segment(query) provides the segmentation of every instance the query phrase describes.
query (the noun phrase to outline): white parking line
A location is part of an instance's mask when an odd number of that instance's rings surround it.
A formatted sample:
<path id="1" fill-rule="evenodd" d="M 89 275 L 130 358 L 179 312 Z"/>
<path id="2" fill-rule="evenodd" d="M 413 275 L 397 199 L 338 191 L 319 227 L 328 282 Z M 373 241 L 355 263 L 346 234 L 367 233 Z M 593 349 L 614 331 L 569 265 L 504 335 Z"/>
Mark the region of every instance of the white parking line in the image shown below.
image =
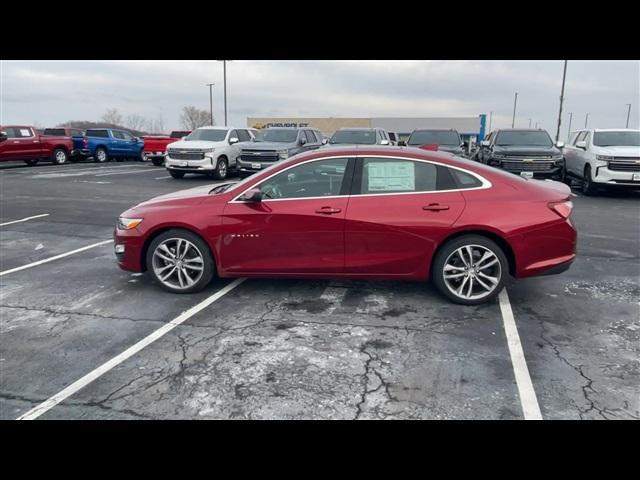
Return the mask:
<path id="1" fill-rule="evenodd" d="M 171 178 L 173 178 L 170 175 L 169 176 L 157 177 L 153 178 L 156 180 Z"/>
<path id="2" fill-rule="evenodd" d="M 0 226 L 4 226 L 8 225 L 27 221 L 33 219 L 35 219 L 51 215 L 47 213 L 45 214 L 41 214 L 29 217 L 28 217 L 18 220 L 11 221 L 0 224 Z"/>
<path id="3" fill-rule="evenodd" d="M 80 248 L 61 254 L 51 257 L 42 260 L 18 267 L 8 270 L 0 272 L 0 276 L 2 276 L 19 271 L 37 266 L 46 263 L 62 258 L 99 246 L 109 243 L 114 241 L 111 239 L 96 243 Z"/>
<path id="4" fill-rule="evenodd" d="M 246 278 L 238 278 L 217 292 L 153 332 L 149 335 L 102 365 L 87 374 L 47 400 L 20 416 L 17 420 L 32 420 L 37 418 L 52 408 L 89 384 L 118 365 L 137 353 L 169 332 L 235 288 L 243 282 Z"/>
<path id="5" fill-rule="evenodd" d="M 148 168 L 147 169 L 141 170 L 135 170 L 120 172 L 98 174 L 94 176 L 98 177 L 107 176 L 118 175 L 127 174 L 148 172 L 153 172 L 157 173 L 156 169 Z"/>
<path id="6" fill-rule="evenodd" d="M 509 300 L 506 288 L 499 293 L 499 302 L 510 355 L 513 367 L 523 413 L 525 420 L 542 420 L 542 416 L 524 355 L 517 328 Z"/>

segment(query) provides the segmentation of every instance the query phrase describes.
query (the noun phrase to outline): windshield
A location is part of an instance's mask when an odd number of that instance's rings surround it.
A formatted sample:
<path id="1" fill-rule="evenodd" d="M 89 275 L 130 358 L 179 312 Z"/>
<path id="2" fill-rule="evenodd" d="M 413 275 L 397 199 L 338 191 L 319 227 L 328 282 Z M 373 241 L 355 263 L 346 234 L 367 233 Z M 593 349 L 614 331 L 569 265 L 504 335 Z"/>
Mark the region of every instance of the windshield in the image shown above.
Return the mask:
<path id="1" fill-rule="evenodd" d="M 376 132 L 373 130 L 340 130 L 335 132 L 329 141 L 330 144 L 376 144 Z"/>
<path id="2" fill-rule="evenodd" d="M 223 141 L 226 137 L 228 130 L 218 129 L 197 129 L 187 136 L 182 139 L 185 141 L 209 141 L 216 142 Z"/>
<path id="3" fill-rule="evenodd" d="M 425 130 L 423 131 L 414 131 L 409 138 L 408 145 L 418 145 L 435 144 L 442 145 L 459 146 L 462 142 L 457 131 L 431 131 Z"/>
<path id="4" fill-rule="evenodd" d="M 236 190 L 240 188 L 244 188 L 245 185 L 250 182 L 255 180 L 255 177 L 252 175 L 243 179 L 238 182 L 230 184 L 224 191 L 229 191 Z M 283 162 L 275 162 L 267 167 L 259 171 L 259 173 L 270 171 L 274 169 L 282 166 Z"/>
<path id="5" fill-rule="evenodd" d="M 498 133 L 498 134 L 495 144 L 499 146 L 539 146 L 550 147 L 554 144 L 546 131 L 503 131 Z"/>
<path id="6" fill-rule="evenodd" d="M 605 132 L 595 132 L 593 139 L 593 144 L 596 146 L 600 146 L 604 147 L 609 146 L 640 146 L 640 131 L 609 131 Z"/>
<path id="7" fill-rule="evenodd" d="M 296 141 L 298 135 L 298 131 L 294 129 L 265 129 L 258 132 L 255 137 L 255 142 L 269 142 L 288 143 L 292 143 Z"/>

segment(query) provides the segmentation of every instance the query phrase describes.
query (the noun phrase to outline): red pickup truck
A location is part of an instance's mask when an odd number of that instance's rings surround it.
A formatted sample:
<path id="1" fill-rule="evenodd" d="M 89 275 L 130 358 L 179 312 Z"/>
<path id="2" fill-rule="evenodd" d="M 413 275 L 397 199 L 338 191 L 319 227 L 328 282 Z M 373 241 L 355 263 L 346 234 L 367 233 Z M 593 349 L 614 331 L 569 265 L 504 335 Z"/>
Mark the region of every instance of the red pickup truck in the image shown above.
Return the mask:
<path id="1" fill-rule="evenodd" d="M 62 136 L 49 136 L 41 135 L 33 126 L 0 125 L 0 162 L 9 161 L 23 161 L 29 165 L 35 165 L 41 160 L 49 160 L 55 164 L 65 164 L 74 148 L 72 137 Z"/>
<path id="2" fill-rule="evenodd" d="M 155 166 L 160 166 L 163 164 L 167 146 L 171 143 L 177 141 L 191 133 L 191 131 L 172 131 L 169 136 L 143 136 L 142 138 L 144 143 L 143 150 L 143 161 L 151 160 Z"/>

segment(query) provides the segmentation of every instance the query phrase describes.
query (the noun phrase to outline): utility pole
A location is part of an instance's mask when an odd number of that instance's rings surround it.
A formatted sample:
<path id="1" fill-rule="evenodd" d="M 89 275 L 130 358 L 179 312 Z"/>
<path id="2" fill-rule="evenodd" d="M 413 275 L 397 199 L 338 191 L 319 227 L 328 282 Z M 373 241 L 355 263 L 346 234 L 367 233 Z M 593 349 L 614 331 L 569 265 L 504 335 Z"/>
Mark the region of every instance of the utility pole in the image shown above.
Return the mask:
<path id="1" fill-rule="evenodd" d="M 585 120 L 585 124 L 584 128 L 586 129 L 587 128 L 588 116 L 589 118 L 589 113 L 586 113 Z"/>
<path id="2" fill-rule="evenodd" d="M 216 84 L 212 83 L 207 83 L 209 84 L 204 84 L 208 86 L 209 86 L 210 94 L 210 118 L 211 126 L 213 126 L 213 109 L 212 104 L 213 106 L 212 99 L 212 86 Z"/>
<path id="3" fill-rule="evenodd" d="M 529 120 L 528 118 L 529 122 L 528 128 L 531 128 L 531 124 L 532 120 L 530 117 Z"/>
<path id="4" fill-rule="evenodd" d="M 512 121 L 512 128 L 514 128 L 515 122 L 515 118 L 517 101 L 518 93 L 516 92 L 515 91 L 514 106 Z"/>
<path id="5" fill-rule="evenodd" d="M 492 120 L 492 116 L 493 112 L 491 111 L 490 110 L 489 126 L 489 132 L 491 132 Z"/>
<path id="6" fill-rule="evenodd" d="M 568 140 L 571 134 L 571 127 L 573 111 L 569 113 L 570 119 L 569 117 L 568 132 L 567 138 Z"/>
<path id="7" fill-rule="evenodd" d="M 223 60 L 223 66 L 224 86 L 224 110 L 225 126 L 227 126 L 228 125 L 227 120 L 227 93 L 226 72 L 226 60 Z"/>
<path id="8" fill-rule="evenodd" d="M 629 124 L 630 112 L 631 108 L 631 104 L 626 104 L 628 107 L 628 111 L 627 115 L 626 126 L 625 128 L 628 128 Z"/>
<path id="9" fill-rule="evenodd" d="M 556 137 L 556 142 L 560 141 L 559 140 L 561 124 L 561 119 L 563 103 L 564 96 L 565 84 L 567 64 L 567 60 L 564 61 L 564 66 L 562 84 L 560 99 L 560 103 L 558 121 Z"/>

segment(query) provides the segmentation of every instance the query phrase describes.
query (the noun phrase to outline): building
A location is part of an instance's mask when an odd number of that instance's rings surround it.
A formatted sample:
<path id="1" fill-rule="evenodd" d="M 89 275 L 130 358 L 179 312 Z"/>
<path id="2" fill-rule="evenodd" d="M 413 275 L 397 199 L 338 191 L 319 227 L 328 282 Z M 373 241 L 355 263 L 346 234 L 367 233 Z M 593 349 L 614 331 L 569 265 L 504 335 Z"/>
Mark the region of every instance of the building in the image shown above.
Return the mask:
<path id="1" fill-rule="evenodd" d="M 475 143 L 482 141 L 486 132 L 486 115 L 482 114 L 476 117 L 383 117 L 370 118 L 358 117 L 272 117 L 247 117 L 247 127 L 254 128 L 281 127 L 313 127 L 318 129 L 329 136 L 339 128 L 359 127 L 382 128 L 388 131 L 398 133 L 401 139 L 406 139 L 414 129 L 454 129 L 458 131 L 465 142 L 472 138 Z"/>

